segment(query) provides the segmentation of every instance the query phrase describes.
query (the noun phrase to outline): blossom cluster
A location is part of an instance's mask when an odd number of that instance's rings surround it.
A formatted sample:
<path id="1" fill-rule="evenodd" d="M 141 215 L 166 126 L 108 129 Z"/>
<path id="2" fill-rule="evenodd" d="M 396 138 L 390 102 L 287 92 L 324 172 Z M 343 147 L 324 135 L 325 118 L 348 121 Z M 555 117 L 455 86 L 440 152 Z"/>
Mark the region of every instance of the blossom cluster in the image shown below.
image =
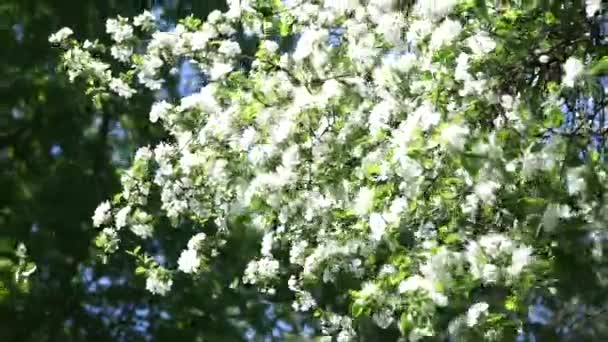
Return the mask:
<path id="1" fill-rule="evenodd" d="M 200 227 L 173 264 L 148 263 L 146 287 L 153 293 L 169 296 L 175 271 L 190 275 L 208 272 L 235 226 L 240 224 L 260 235 L 259 255 L 242 270 L 242 282 L 271 296 L 284 284 L 292 291 L 294 311 L 315 312 L 321 323 L 321 332 L 346 342 L 357 336 L 356 320 L 369 315 L 380 329 L 396 328 L 410 341 L 470 329 L 486 329 L 495 337 L 499 328 L 487 317 L 503 317 L 506 298 L 525 300 L 525 291 L 543 280 L 531 270 L 549 265 L 544 240 L 534 240 L 538 225 L 551 235 L 563 220 L 577 218 L 590 224 L 602 219 L 594 215 L 601 204 L 590 201 L 589 175 L 597 174 L 599 166 L 565 166 L 567 137 L 556 136 L 546 142 L 530 133 L 539 123 L 521 89 L 504 86 L 491 67 L 500 54 L 509 54 L 504 41 L 471 17 L 470 1 L 421 1 L 407 17 L 387 1 L 375 0 L 367 2 L 326 0 L 272 5 L 271 17 L 260 10 L 262 1 L 231 1 L 228 12 L 212 11 L 204 23 L 190 18 L 168 32 L 157 31 L 152 15 L 145 13 L 132 20 L 120 17 L 107 20 L 107 31 L 114 43 L 110 50 L 111 56 L 130 67 L 117 77 L 88 51 L 98 44 L 80 44 L 70 38 L 71 31 L 65 28 L 50 37 L 51 42 L 67 44 L 62 63 L 70 79 L 92 79 L 97 92 L 111 91 L 126 100 L 135 94 L 137 84 L 156 92 L 179 62 L 186 60 L 197 66 L 210 82 L 199 91 L 182 99 L 160 99 L 150 107 L 149 121 L 164 128 L 173 140 L 141 148 L 122 180 L 124 190 L 114 201 L 101 203 L 93 215 L 93 225 L 102 229 L 96 243 L 108 254 L 120 250 L 125 227 L 141 239 L 154 238 L 157 218 L 163 215 L 176 225 L 183 219 L 198 222 Z M 563 64 L 563 79 L 544 92 L 543 111 L 559 106 L 561 94 L 582 84 L 585 65 L 581 56 L 570 56 Z M 316 296 L 325 286 L 339 284 L 345 276 L 356 280 L 353 288 L 345 288 L 335 301 L 348 304 L 346 311 Z M 246 55 L 237 38 L 240 25 L 260 42 L 254 55 Z M 284 36 L 298 36 L 296 47 L 288 51 L 279 48 L 280 38 L 266 36 L 262 27 L 273 26 Z M 473 295 L 495 288 L 512 289 L 491 303 Z M 455 305 L 448 329 L 440 320 L 441 308 Z M 522 200 L 541 202 L 534 213 L 521 212 Z M 539 181 L 562 172 L 568 176 L 550 184 Z M 155 209 L 148 199 L 156 194 L 161 206 Z M 150 35 L 149 39 L 137 38 L 138 33 Z"/>

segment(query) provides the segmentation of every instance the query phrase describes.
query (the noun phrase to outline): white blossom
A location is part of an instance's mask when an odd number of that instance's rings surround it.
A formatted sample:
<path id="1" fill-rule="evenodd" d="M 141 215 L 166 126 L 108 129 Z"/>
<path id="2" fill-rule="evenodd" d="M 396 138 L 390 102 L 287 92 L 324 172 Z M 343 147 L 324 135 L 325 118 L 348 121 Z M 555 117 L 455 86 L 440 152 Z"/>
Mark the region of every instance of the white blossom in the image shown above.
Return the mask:
<path id="1" fill-rule="evenodd" d="M 206 234 L 202 232 L 201 232 L 191 237 L 187 245 L 188 249 L 196 250 L 200 248 L 201 243 L 207 238 Z"/>
<path id="2" fill-rule="evenodd" d="M 117 212 L 115 220 L 116 228 L 119 229 L 124 227 L 127 225 L 128 217 L 131 211 L 131 207 L 130 206 L 126 206 L 121 209 Z"/>
<path id="3" fill-rule="evenodd" d="M 155 16 L 150 12 L 146 10 L 144 10 L 141 14 L 134 17 L 133 20 L 133 25 L 137 27 L 144 26 L 148 24 L 153 23 L 155 20 Z"/>
<path id="4" fill-rule="evenodd" d="M 224 41 L 220 46 L 218 49 L 218 52 L 223 54 L 227 56 L 228 57 L 234 57 L 242 52 L 238 43 L 234 41 Z"/>
<path id="5" fill-rule="evenodd" d="M 593 17 L 596 13 L 602 9 L 602 1 L 600 0 L 585 0 L 585 6 L 587 17 Z"/>
<path id="6" fill-rule="evenodd" d="M 371 234 L 372 239 L 377 241 L 381 239 L 385 233 L 386 229 L 386 223 L 381 214 L 377 213 L 372 213 L 370 216 L 369 223 Z"/>
<path id="7" fill-rule="evenodd" d="M 564 75 L 562 80 L 562 84 L 567 87 L 574 87 L 575 83 L 578 79 L 584 70 L 584 65 L 581 60 L 575 57 L 569 57 L 566 61 L 563 66 L 564 71 Z"/>
<path id="8" fill-rule="evenodd" d="M 120 46 L 112 46 L 111 51 L 111 55 L 118 60 L 122 62 L 128 62 L 130 57 L 133 53 L 133 51 L 132 47 L 124 46 L 126 47 Z"/>
<path id="9" fill-rule="evenodd" d="M 136 235 L 143 239 L 148 239 L 152 237 L 154 232 L 154 228 L 151 224 L 143 223 L 137 223 L 133 224 L 129 227 L 132 232 Z"/>
<path id="10" fill-rule="evenodd" d="M 466 322 L 469 327 L 473 327 L 479 323 L 480 319 L 487 315 L 489 306 L 486 302 L 480 302 L 472 305 L 468 310 L 466 316 Z"/>
<path id="11" fill-rule="evenodd" d="M 470 37 L 466 41 L 468 46 L 472 51 L 475 56 L 483 56 L 491 52 L 496 48 L 496 44 L 494 40 L 490 38 L 486 32 L 482 31 Z"/>
<path id="12" fill-rule="evenodd" d="M 111 35 L 113 40 L 118 43 L 120 43 L 132 38 L 133 36 L 133 28 L 127 23 L 122 21 L 120 17 L 117 19 L 108 19 L 106 22 L 106 32 Z"/>
<path id="13" fill-rule="evenodd" d="M 70 28 L 64 27 L 55 33 L 51 34 L 49 38 L 49 42 L 52 43 L 56 44 L 60 43 L 64 41 L 73 34 L 73 32 Z"/>
<path id="14" fill-rule="evenodd" d="M 467 127 L 461 125 L 453 124 L 446 127 L 441 130 L 441 137 L 445 144 L 457 150 L 463 150 L 466 142 L 466 139 L 470 131 Z"/>
<path id="15" fill-rule="evenodd" d="M 516 276 L 520 274 L 523 269 L 531 263 L 532 259 L 532 248 L 527 246 L 523 246 L 514 250 L 512 254 L 512 259 L 511 264 L 508 271 L 511 275 Z"/>
<path id="16" fill-rule="evenodd" d="M 573 168 L 569 169 L 566 176 L 567 188 L 569 194 L 574 195 L 582 193 L 586 188 L 586 184 L 583 173 L 583 166 L 578 168 Z"/>
<path id="17" fill-rule="evenodd" d="M 136 92 L 135 90 L 130 87 L 125 82 L 118 78 L 113 78 L 111 82 L 109 84 L 110 89 L 112 89 L 118 95 L 127 99 L 131 98 Z"/>
<path id="18" fill-rule="evenodd" d="M 94 227 L 98 227 L 108 222 L 111 217 L 111 215 L 110 211 L 111 207 L 109 201 L 105 201 L 98 205 L 98 206 L 95 210 L 94 214 L 92 218 Z"/>
<path id="19" fill-rule="evenodd" d="M 163 100 L 164 101 L 156 102 L 152 105 L 150 112 L 149 117 L 150 122 L 155 123 L 160 119 L 166 119 L 167 116 L 172 107 L 170 104 Z"/>
<path id="20" fill-rule="evenodd" d="M 496 197 L 495 192 L 500 188 L 500 184 L 494 181 L 488 180 L 489 181 L 484 181 L 476 185 L 474 191 L 477 197 L 484 202 L 489 203 L 494 202 Z"/>
<path id="21" fill-rule="evenodd" d="M 450 43 L 453 40 L 461 33 L 462 29 L 462 25 L 458 22 L 450 19 L 446 19 L 433 31 L 429 45 L 429 49 L 434 50 L 440 48 L 442 45 Z"/>
<path id="22" fill-rule="evenodd" d="M 149 272 L 146 282 L 146 289 L 152 293 L 164 296 L 170 291 L 173 284 L 173 281 L 167 276 L 163 276 L 158 270 L 154 270 Z"/>
<path id="23" fill-rule="evenodd" d="M 279 45 L 275 42 L 270 40 L 266 40 L 262 42 L 264 48 L 268 51 L 273 54 L 277 52 L 279 49 Z"/>
<path id="24" fill-rule="evenodd" d="M 421 14 L 428 17 L 440 18 L 446 15 L 451 12 L 454 7 L 461 0 L 418 0 L 416 3 L 416 10 Z"/>
<path id="25" fill-rule="evenodd" d="M 200 265 L 200 260 L 198 256 L 196 251 L 192 249 L 187 249 L 182 251 L 178 261 L 178 269 L 185 273 L 195 273 L 198 269 Z"/>
<path id="26" fill-rule="evenodd" d="M 372 209 L 374 202 L 374 190 L 367 187 L 361 187 L 355 201 L 354 208 L 357 214 L 362 216 L 368 213 Z"/>

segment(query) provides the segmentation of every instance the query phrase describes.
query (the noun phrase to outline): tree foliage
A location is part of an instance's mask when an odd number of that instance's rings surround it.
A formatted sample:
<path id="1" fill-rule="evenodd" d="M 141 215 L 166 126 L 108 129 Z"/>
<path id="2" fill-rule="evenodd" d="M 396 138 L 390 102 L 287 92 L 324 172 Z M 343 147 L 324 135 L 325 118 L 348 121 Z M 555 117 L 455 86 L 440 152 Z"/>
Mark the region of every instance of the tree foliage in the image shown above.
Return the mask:
<path id="1" fill-rule="evenodd" d="M 160 310 L 171 310 L 166 306 L 156 305 L 153 298 L 140 288 L 129 264 L 117 262 L 110 265 L 103 265 L 92 258 L 91 243 L 96 233 L 91 223 L 91 213 L 101 200 L 120 190 L 117 170 L 126 166 L 137 146 L 161 139 L 166 134 L 149 124 L 147 117 L 133 114 L 146 112 L 153 100 L 151 94 L 139 94 L 126 105 L 118 103 L 97 110 L 86 95 L 79 92 L 63 76 L 56 73 L 58 51 L 48 43 L 48 34 L 64 26 L 70 26 L 82 36 L 98 36 L 105 42 L 105 22 L 99 19 L 119 15 L 132 16 L 146 9 L 162 9 L 164 4 L 157 1 L 133 1 L 5 0 L 0 5 L 1 36 L 0 69 L 0 188 L 0 341 L 139 340 L 174 326 L 159 318 Z M 204 16 L 212 9 L 224 6 L 222 1 L 206 1 L 204 6 L 187 6 L 188 1 L 172 1 L 176 6 L 165 3 L 163 20 L 170 22 L 189 14 Z M 149 310 L 150 314 L 143 316 L 139 312 Z"/>
<path id="2" fill-rule="evenodd" d="M 129 169 L 121 177 L 122 191 L 98 205 L 92 223 L 101 230 L 95 242 L 102 258 L 110 264 L 129 258 L 148 290 L 175 308 L 201 302 L 199 309 L 182 313 L 210 323 L 201 330 L 218 329 L 218 336 L 240 339 L 252 330 L 265 335 L 281 324 L 337 340 L 511 340 L 528 332 L 547 339 L 601 339 L 607 336 L 601 316 L 606 304 L 603 249 L 605 237 L 604 88 L 598 76 L 604 73 L 600 2 L 425 1 L 397 6 L 391 1 L 230 1 L 227 12 L 212 11 L 205 20 L 187 16 L 173 31 L 162 30 L 151 13 L 107 19 L 106 28 L 113 43 L 75 40 L 71 29 L 64 28 L 49 38 L 64 50 L 61 69 L 92 98 L 98 107 L 128 103 L 143 91 L 157 92 L 149 111 L 150 122 L 168 132 L 167 140 L 139 148 Z M 208 81 L 200 91 L 184 97 L 162 92 L 183 60 L 194 64 Z"/>

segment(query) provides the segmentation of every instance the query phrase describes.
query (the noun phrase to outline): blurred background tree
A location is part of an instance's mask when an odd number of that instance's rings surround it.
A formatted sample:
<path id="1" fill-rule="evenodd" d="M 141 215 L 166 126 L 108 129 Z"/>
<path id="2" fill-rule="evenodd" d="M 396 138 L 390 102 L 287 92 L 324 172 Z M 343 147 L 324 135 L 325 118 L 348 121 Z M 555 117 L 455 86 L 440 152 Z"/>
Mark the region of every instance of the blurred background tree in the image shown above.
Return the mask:
<path id="1" fill-rule="evenodd" d="M 301 340 L 308 327 L 290 314 L 289 299 L 280 291 L 276 299 L 284 304 L 265 302 L 255 291 L 239 292 L 229 286 L 240 274 L 248 254 L 256 254 L 254 237 L 245 232 L 228 243 L 236 253 L 224 256 L 213 277 L 194 282 L 178 277 L 171 297 L 153 297 L 145 289 L 143 279 L 133 274 L 132 260 L 116 259 L 104 266 L 95 259 L 91 241 L 96 233 L 91 223 L 91 215 L 97 205 L 119 191 L 119 170 L 128 165 L 136 148 L 159 141 L 165 136 L 148 122 L 148 112 L 155 94 L 140 93 L 126 104 L 117 102 L 96 110 L 89 98 L 55 72 L 58 54 L 48 43 L 48 35 L 65 26 L 71 27 L 79 39 L 106 37 L 104 19 L 116 16 L 133 16 L 147 9 L 162 15 L 168 26 L 191 14 L 204 19 L 211 10 L 225 8 L 225 0 L 107 0 L 5 0 L 0 3 L 0 41 L 4 42 L 0 54 L 0 277 L 0 341 L 125 341 L 182 339 L 188 341 L 234 341 L 265 336 L 269 339 L 286 340 L 289 333 L 293 340 Z M 587 257 L 579 255 L 577 244 L 573 244 L 559 261 L 572 288 L 568 295 L 583 297 L 589 302 L 605 303 L 605 293 L 597 293 Z M 184 229 L 181 235 L 175 231 L 166 235 L 166 240 L 151 242 L 159 260 L 165 255 L 178 255 L 192 233 Z M 37 266 L 28 283 L 15 283 L 13 271 L 20 261 L 15 252 L 20 242 L 27 246 L 27 255 Z M 556 313 L 550 323 L 527 328 L 537 333 L 541 340 L 559 339 L 555 332 L 566 325 L 563 317 Z M 180 74 L 185 77 L 166 88 L 171 98 L 188 91 L 189 68 L 184 67 Z M 552 13 L 564 21 L 583 10 L 581 3 L 563 10 L 555 8 Z M 540 12 L 519 26 L 519 33 L 533 32 L 542 18 Z M 606 323 L 590 318 L 596 332 L 585 336 L 606 336 Z M 557 313 L 570 304 L 565 300 L 549 305 Z M 394 340 L 389 336 L 370 335 L 367 340 Z M 510 42 L 514 47 L 522 35 L 513 33 Z M 563 236 L 564 242 L 580 240 L 578 236 Z M 564 29 L 560 32 L 581 33 L 583 29 Z M 510 82 L 514 74 L 505 72 L 505 83 Z M 586 327 L 577 329 L 586 333 L 593 329 Z M 405 8 L 411 5 L 411 1 L 403 1 Z M 560 66 L 556 63 L 554 68 L 558 74 Z"/>
<path id="2" fill-rule="evenodd" d="M 71 27 L 81 39 L 105 36 L 105 19 L 114 16 L 135 16 L 145 9 L 157 12 L 169 26 L 190 13 L 204 19 L 211 10 L 225 8 L 225 1 L 171 1 L 135 0 L 131 1 L 61 0 L 4 0 L 0 5 L 1 40 L 0 119 L 0 279 L 0 341 L 141 340 L 179 338 L 193 340 L 203 334 L 206 340 L 238 340 L 243 338 L 247 327 L 238 328 L 234 318 L 227 317 L 229 310 L 236 317 L 263 330 L 276 331 L 277 310 L 258 300 L 256 292 L 223 294 L 220 301 L 215 301 L 208 295 L 222 290 L 237 274 L 228 270 L 235 265 L 229 264 L 218 273 L 218 279 L 208 279 L 196 285 L 181 285 L 183 292 L 162 303 L 144 290 L 143 280 L 133 275 L 130 260 L 114 260 L 107 265 L 100 264 L 93 256 L 91 240 L 95 234 L 90 218 L 97 204 L 119 191 L 119 169 L 127 165 L 136 148 L 162 139 L 164 135 L 149 124 L 148 113 L 154 94 L 138 94 L 128 105 L 117 103 L 96 111 L 88 98 L 55 72 L 58 53 L 48 43 L 48 35 L 65 26 Z M 20 241 L 27 246 L 28 256 L 37 266 L 28 283 L 17 284 L 11 271 L 19 261 L 14 251 Z M 174 234 L 171 241 L 155 242 L 165 250 L 175 248 L 170 255 L 184 246 Z M 179 92 L 180 84 L 168 86 L 168 92 Z"/>

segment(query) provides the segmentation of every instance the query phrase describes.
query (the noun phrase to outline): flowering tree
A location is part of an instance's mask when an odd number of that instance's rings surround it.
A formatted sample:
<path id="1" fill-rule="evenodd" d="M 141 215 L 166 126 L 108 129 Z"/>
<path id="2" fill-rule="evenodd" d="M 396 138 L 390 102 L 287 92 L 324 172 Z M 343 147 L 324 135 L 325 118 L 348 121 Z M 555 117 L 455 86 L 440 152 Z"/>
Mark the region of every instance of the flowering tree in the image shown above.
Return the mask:
<path id="1" fill-rule="evenodd" d="M 189 16 L 170 32 L 159 31 L 151 14 L 107 20 L 107 30 L 115 44 L 107 48 L 96 41 L 76 42 L 67 27 L 52 35 L 50 41 L 65 48 L 62 66 L 71 81 L 80 81 L 99 107 L 116 96 L 128 101 L 141 87 L 159 94 L 150 110 L 148 119 L 168 132 L 172 139 L 139 149 L 122 179 L 123 192 L 98 206 L 92 221 L 101 231 L 95 243 L 107 260 L 122 251 L 134 257 L 136 272 L 145 276 L 148 291 L 169 298 L 179 279 L 202 283 L 238 264 L 225 286 L 236 290 L 254 288 L 269 300 L 290 305 L 293 311 L 315 323 L 315 336 L 333 336 L 340 341 L 377 336 L 418 340 L 426 337 L 501 340 L 533 329 L 528 317 L 538 300 L 551 301 L 555 319 L 544 321 L 552 332 L 560 325 L 560 334 L 606 334 L 593 318 L 605 308 L 605 298 L 597 295 L 606 285 L 603 249 L 605 214 L 604 192 L 606 175 L 602 145 L 580 157 L 595 135 L 604 133 L 604 90 L 596 76 L 605 69 L 598 32 L 600 1 L 562 1 L 542 7 L 507 3 L 497 7 L 483 1 L 421 1 L 402 10 L 389 1 L 248 1 L 230 1 L 228 12 L 213 11 L 204 22 Z M 209 81 L 199 92 L 179 99 L 163 96 L 163 88 L 183 60 L 193 62 Z M 178 254 L 154 258 L 150 241 L 178 233 L 189 233 Z M 248 53 L 236 39 L 243 33 L 258 40 L 256 50 Z M 257 237 L 234 249 L 242 232 Z M 564 110 L 576 121 L 563 126 Z M 592 99 L 592 105 L 581 109 L 581 99 Z M 289 37 L 297 40 L 294 48 L 284 46 Z"/>

